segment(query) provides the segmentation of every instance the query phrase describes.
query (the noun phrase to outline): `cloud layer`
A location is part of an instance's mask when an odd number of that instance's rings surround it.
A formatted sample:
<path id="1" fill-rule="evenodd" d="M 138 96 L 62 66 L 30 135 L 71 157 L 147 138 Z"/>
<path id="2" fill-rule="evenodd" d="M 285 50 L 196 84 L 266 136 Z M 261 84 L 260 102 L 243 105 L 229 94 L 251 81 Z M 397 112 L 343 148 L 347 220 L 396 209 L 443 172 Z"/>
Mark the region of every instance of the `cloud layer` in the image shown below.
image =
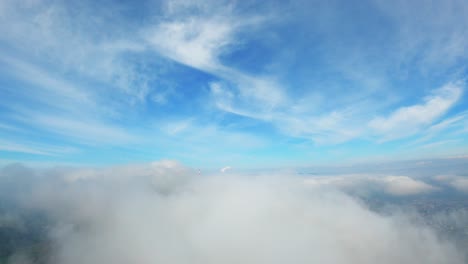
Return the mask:
<path id="1" fill-rule="evenodd" d="M 40 210 L 53 219 L 49 234 L 53 244 L 53 263 L 71 264 L 78 263 L 147 263 L 163 262 L 172 263 L 308 263 L 315 262 L 335 264 L 350 263 L 464 263 L 462 253 L 450 242 L 439 239 L 435 232 L 426 226 L 417 225 L 404 215 L 380 215 L 370 210 L 362 202 L 331 186 L 304 184 L 303 178 L 283 175 L 256 175 L 245 176 L 230 174 L 203 176 L 173 161 L 161 161 L 156 163 L 98 169 L 60 169 L 33 171 L 20 166 L 11 166 L 2 170 L 0 180 L 5 181 L 19 175 L 30 182 L 27 195 L 20 195 L 23 206 Z M 386 186 L 391 195 L 405 195 L 429 191 L 428 185 L 406 177 L 391 177 L 378 180 Z M 360 189 L 369 188 L 361 184 Z"/>

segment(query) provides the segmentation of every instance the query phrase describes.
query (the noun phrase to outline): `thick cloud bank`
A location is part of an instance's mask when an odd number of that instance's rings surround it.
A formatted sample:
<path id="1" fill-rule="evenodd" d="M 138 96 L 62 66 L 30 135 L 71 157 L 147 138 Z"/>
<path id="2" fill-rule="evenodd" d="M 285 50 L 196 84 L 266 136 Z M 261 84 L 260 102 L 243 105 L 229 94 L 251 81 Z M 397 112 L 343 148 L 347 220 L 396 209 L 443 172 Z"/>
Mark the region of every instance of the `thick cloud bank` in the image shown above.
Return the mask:
<path id="1" fill-rule="evenodd" d="M 438 188 L 422 181 L 411 178 L 407 176 L 369 175 L 363 175 L 350 174 L 346 175 L 341 175 L 319 176 L 309 178 L 305 180 L 305 184 L 314 186 L 318 185 L 325 186 L 332 186 L 348 193 L 361 194 L 368 195 L 374 193 L 379 193 L 394 196 L 407 196 L 437 192 Z"/>
<path id="2" fill-rule="evenodd" d="M 350 196 L 329 186 L 305 184 L 301 177 L 285 176 L 240 176 L 224 174 L 209 176 L 203 176 L 174 162 L 164 161 L 147 165 L 120 167 L 100 170 L 58 169 L 36 173 L 24 169 L 21 173 L 35 175 L 22 176 L 35 183 L 26 188 L 30 194 L 18 196 L 24 206 L 45 212 L 54 222 L 49 231 L 52 244 L 51 262 L 65 264 L 122 263 L 223 264 L 236 263 L 322 263 L 326 264 L 407 263 L 465 263 L 461 252 L 448 242 L 438 238 L 428 227 L 414 225 L 404 216 L 384 216 L 371 211 L 362 203 Z M 6 181 L 13 172 L 19 169 L 3 169 L 1 180 Z M 399 183 L 409 181 L 410 185 L 419 190 L 428 187 L 405 179 L 397 179 Z"/>

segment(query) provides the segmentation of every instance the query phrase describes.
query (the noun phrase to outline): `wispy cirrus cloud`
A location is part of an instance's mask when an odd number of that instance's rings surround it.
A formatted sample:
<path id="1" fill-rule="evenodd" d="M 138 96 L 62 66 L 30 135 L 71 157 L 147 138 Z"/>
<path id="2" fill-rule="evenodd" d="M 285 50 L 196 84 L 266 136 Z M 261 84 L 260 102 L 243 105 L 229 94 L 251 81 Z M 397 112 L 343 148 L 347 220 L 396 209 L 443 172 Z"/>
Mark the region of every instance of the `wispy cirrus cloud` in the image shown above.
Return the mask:
<path id="1" fill-rule="evenodd" d="M 198 5 L 196 1 L 192 3 L 169 5 L 169 17 L 154 27 L 147 30 L 144 35 L 154 49 L 160 54 L 178 62 L 213 75 L 222 81 L 210 84 L 215 106 L 225 111 L 234 111 L 234 104 L 229 105 L 224 95 L 228 95 L 232 99 L 246 107 L 254 107 L 271 109 L 280 106 L 285 103 L 287 95 L 282 86 L 271 76 L 253 75 L 230 66 L 221 60 L 222 55 L 228 54 L 239 45 L 242 45 L 241 33 L 260 27 L 270 19 L 266 16 L 240 15 L 230 8 L 214 4 L 208 6 Z M 189 11 L 193 9 L 198 11 L 194 13 Z"/>
<path id="2" fill-rule="evenodd" d="M 19 89 L 8 86 L 4 88 L 8 95 L 14 98 L 28 97 L 27 103 L 20 101 L 1 101 L 0 105 L 9 111 L 0 115 L 4 119 L 10 122 L 9 129 L 23 130 L 27 128 L 39 131 L 48 131 L 66 138 L 74 138 L 76 143 L 95 142 L 106 143 L 127 142 L 132 138 L 137 139 L 129 131 L 122 127 L 110 124 L 109 117 L 113 117 L 115 111 L 107 105 L 100 105 L 97 96 L 94 92 L 84 88 L 72 81 L 61 78 L 36 66 L 9 57 L 3 56 L 0 61 L 9 66 L 6 72 L 11 72 L 13 76 L 24 83 L 25 88 Z M 25 153 L 38 154 L 45 154 L 46 152 L 37 151 L 33 153 L 25 148 L 16 148 L 15 152 L 23 149 Z M 41 111 L 31 110 L 31 106 Z M 28 136 L 33 136 L 30 132 Z"/>
<path id="3" fill-rule="evenodd" d="M 239 115 L 272 123 L 282 131 L 291 136 L 308 138 L 318 143 L 334 144 L 348 141 L 362 136 L 367 137 L 373 134 L 379 135 L 378 141 L 392 140 L 410 136 L 431 125 L 447 112 L 460 98 L 463 91 L 463 86 L 461 82 L 447 84 L 445 88 L 440 88 L 425 98 L 424 104 L 398 108 L 388 117 L 372 117 L 369 112 L 372 109 L 360 108 L 358 104 L 351 105 L 336 106 L 327 112 L 317 110 L 312 107 L 303 107 L 297 104 L 298 100 L 291 99 L 285 88 L 272 78 L 265 76 L 250 76 L 220 63 L 219 58 L 222 52 L 229 52 L 228 46 L 235 42 L 235 33 L 243 29 L 238 24 L 231 22 L 229 18 L 222 17 L 227 23 L 218 22 L 213 25 L 209 19 L 197 17 L 198 20 L 190 19 L 165 25 L 163 32 L 174 31 L 175 37 L 166 36 L 162 38 L 156 34 L 156 39 L 168 39 L 156 45 L 162 53 L 182 63 L 211 73 L 224 80 L 224 82 L 214 82 L 210 84 L 210 89 L 213 96 L 214 104 L 220 110 Z M 298 108 L 313 110 L 300 113 L 292 111 L 291 104 Z M 358 122 L 369 122 L 369 128 L 353 125 Z M 187 30 L 199 23 L 196 27 L 200 31 Z M 182 55 L 181 50 L 188 53 Z M 162 50 L 161 45 L 167 46 Z"/>
<path id="4" fill-rule="evenodd" d="M 72 153 L 78 151 L 76 148 L 70 147 L 59 147 L 52 145 L 47 145 L 28 142 L 22 143 L 13 143 L 3 140 L 0 143 L 0 151 L 9 152 L 25 153 L 32 154 L 41 155 L 54 156 L 58 156 L 63 154 Z"/>
<path id="5" fill-rule="evenodd" d="M 464 34 L 466 33 L 468 21 L 465 14 L 468 10 L 468 4 L 464 1 L 456 0 L 452 0 L 441 2 L 435 2 L 430 5 L 426 5 L 424 1 L 414 1 L 410 2 L 402 1 L 396 1 L 391 4 L 380 0 L 373 1 L 378 9 L 390 19 L 390 21 L 396 25 L 395 32 L 398 41 L 394 47 L 395 57 L 399 62 L 398 67 L 406 68 L 415 62 L 425 74 L 442 72 L 446 70 L 448 66 L 455 63 L 459 60 L 465 60 L 468 55 L 467 51 L 468 41 Z"/>
<path id="6" fill-rule="evenodd" d="M 153 148 L 172 156 L 176 151 L 161 140 L 166 139 L 187 155 L 187 149 L 195 150 L 189 156 L 198 157 L 230 149 L 256 150 L 276 154 L 277 142 L 286 145 L 285 158 L 298 149 L 305 158 L 310 152 L 345 153 L 354 158 L 354 144 L 365 146 L 362 155 L 374 156 L 368 152 L 406 151 L 413 146 L 446 147 L 445 153 L 454 153 L 451 142 L 466 144 L 466 133 L 465 62 L 467 55 L 465 4 L 461 1 L 453 0 L 428 6 L 421 2 L 388 4 L 377 0 L 368 0 L 356 5 L 342 1 L 327 3 L 300 1 L 285 2 L 192 1 L 169 0 L 160 2 L 114 3 L 106 6 L 85 1 L 77 5 L 63 1 L 49 2 L 45 1 L 17 2 L 8 0 L 3 2 L 0 12 L 0 62 L 4 69 L 0 73 L 1 89 L 8 99 L 0 100 L 0 121 L 9 125 L 3 132 L 11 140 L 18 139 L 10 131 L 27 128 L 42 133 L 37 139 L 58 137 L 56 144 L 75 142 L 91 152 L 97 146 L 114 146 L 129 147 L 130 142 L 137 144 L 142 153 L 153 155 Z M 204 137 L 211 137 L 226 143 L 203 151 Z M 184 147 L 179 142 L 194 146 Z"/>
<path id="7" fill-rule="evenodd" d="M 0 18 L 3 25 L 0 29 L 4 33 L 0 38 L 7 47 L 6 52 L 33 64 L 41 65 L 41 71 L 61 75 L 78 76 L 85 79 L 100 83 L 99 91 L 95 87 L 83 89 L 89 92 L 100 92 L 106 91 L 105 87 L 110 86 L 127 95 L 130 100 L 141 100 L 150 92 L 146 84 L 150 78 L 145 73 L 135 69 L 135 63 L 126 59 L 126 55 L 134 53 L 144 52 L 145 46 L 138 38 L 133 24 L 124 25 L 125 17 L 117 12 L 118 6 L 106 8 L 89 8 L 88 3 L 83 3 L 74 7 L 60 1 L 52 3 L 45 1 L 23 2 L 5 1 L 3 12 Z M 89 22 L 89 16 L 95 17 L 94 22 Z M 74 13 L 70 11 L 74 8 L 81 11 Z M 117 24 L 109 23 L 107 19 L 112 20 Z M 17 58 L 16 64 L 22 63 Z"/>
<path id="8" fill-rule="evenodd" d="M 219 61 L 218 58 L 223 48 L 230 44 L 237 26 L 223 18 L 188 17 L 190 18 L 180 18 L 179 20 L 161 23 L 151 30 L 146 34 L 149 42 L 158 52 L 176 61 L 198 69 L 214 72 L 219 71 L 222 66 Z"/>
<path id="9" fill-rule="evenodd" d="M 459 101 L 463 92 L 463 83 L 459 82 L 460 83 L 450 83 L 434 91 L 433 94 L 424 98 L 424 103 L 416 105 L 402 107 L 397 109 L 387 117 L 378 117 L 374 118 L 369 122 L 369 126 L 378 133 L 382 135 L 385 140 L 408 136 L 419 132 L 423 129 L 431 125 L 447 112 L 452 107 Z"/>

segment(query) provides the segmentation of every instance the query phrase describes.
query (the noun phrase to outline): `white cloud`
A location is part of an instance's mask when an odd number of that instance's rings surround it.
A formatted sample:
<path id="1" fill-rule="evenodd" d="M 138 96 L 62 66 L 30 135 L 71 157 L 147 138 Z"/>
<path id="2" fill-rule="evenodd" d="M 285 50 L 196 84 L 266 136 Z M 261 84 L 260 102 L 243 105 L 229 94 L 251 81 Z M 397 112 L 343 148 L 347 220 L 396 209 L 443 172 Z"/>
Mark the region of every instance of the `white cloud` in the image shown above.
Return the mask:
<path id="1" fill-rule="evenodd" d="M 468 112 L 463 112 L 459 114 L 458 114 L 455 116 L 444 120 L 432 126 L 428 129 L 428 133 L 430 134 L 434 134 L 441 131 L 445 130 L 449 127 L 456 125 L 457 125 L 461 122 L 466 121 L 467 115 L 468 117 Z"/>
<path id="2" fill-rule="evenodd" d="M 89 103 L 90 99 L 88 94 L 84 91 L 67 82 L 53 77 L 47 72 L 45 72 L 39 68 L 34 66 L 30 64 L 8 56 L 6 55 L 0 54 L 0 62 L 5 63 L 10 67 L 5 69 L 6 72 L 10 72 L 18 78 L 21 79 L 25 76 L 29 76 L 24 81 L 29 82 L 35 85 L 40 89 L 48 91 L 50 95 L 57 94 L 63 99 L 72 99 L 78 102 L 82 103 L 86 102 Z"/>
<path id="3" fill-rule="evenodd" d="M 382 109 L 377 106 L 352 100 L 370 94 L 370 90 L 384 89 L 388 81 L 366 67 L 356 62 L 355 57 L 376 58 L 363 51 L 354 53 L 354 48 L 345 51 L 353 56 L 327 62 L 334 65 L 328 71 L 342 73 L 364 87 L 348 93 L 347 86 L 337 82 L 332 84 L 345 87 L 330 96 L 325 90 L 331 90 L 320 77 L 316 83 L 307 81 L 304 87 L 288 87 L 284 80 L 294 75 L 285 74 L 290 70 L 282 66 L 280 72 L 264 71 L 269 73 L 253 74 L 239 67 L 233 67 L 221 58 L 246 43 L 244 38 L 256 35 L 258 28 L 270 33 L 276 38 L 285 36 L 269 27 L 290 15 L 282 12 L 276 17 L 239 12 L 237 3 L 229 1 L 167 1 L 161 4 L 164 10 L 156 10 L 157 16 L 140 19 L 148 23 L 143 25 L 121 15 L 119 7 L 78 10 L 70 17 L 66 4 L 37 1 L 23 2 L 6 0 L 2 2 L 0 17 L 1 41 L 13 51 L 16 56 L 33 63 L 23 63 L 22 59 L 12 59 L 2 53 L 0 59 L 8 65 L 3 72 L 36 86 L 33 94 L 22 95 L 28 99 L 73 113 L 68 120 L 57 120 L 61 117 L 51 117 L 36 123 L 52 125 L 49 129 L 75 138 L 94 135 L 107 142 L 112 140 L 127 141 L 131 136 L 124 129 L 110 125 L 115 116 L 128 114 L 127 109 L 136 103 L 145 108 L 147 99 L 162 105 L 170 105 L 171 96 L 179 91 L 161 88 L 157 81 L 158 71 L 163 71 L 165 66 L 154 53 L 184 65 L 209 73 L 218 79 L 209 84 L 212 104 L 216 109 L 270 123 L 287 136 L 309 139 L 319 144 L 337 144 L 358 138 L 366 138 L 373 134 L 378 139 L 389 140 L 413 135 L 432 125 L 429 130 L 436 132 L 459 121 L 454 119 L 439 120 L 461 97 L 463 86 L 456 82 L 435 91 L 420 104 L 399 108 L 386 116 L 382 115 L 372 119 L 370 115 Z M 424 26 L 429 29 L 449 29 L 448 33 L 441 34 L 442 38 L 432 38 L 426 29 L 423 37 L 416 34 L 412 12 L 390 9 L 388 4 L 379 2 L 379 6 L 392 18 L 403 19 L 398 37 L 406 40 L 407 34 L 416 36 L 420 40 L 413 42 L 401 41 L 405 53 L 416 50 L 429 39 L 433 49 L 453 59 L 465 56 L 466 41 L 462 38 L 465 26 L 461 23 L 451 23 L 449 9 L 442 9 L 444 16 L 432 24 Z M 168 134 L 184 134 L 188 128 L 201 128 L 188 123 L 170 124 L 162 129 Z M 221 132 L 227 141 L 238 142 L 245 138 L 254 145 L 261 140 L 242 133 L 228 135 Z M 84 84 L 93 83 L 92 87 L 81 86 L 56 76 L 77 76 Z M 327 35 L 337 32 L 331 24 L 309 23 L 324 26 Z M 217 129 L 202 129 L 196 135 L 213 135 Z M 409 11 L 417 9 L 419 4 L 397 3 L 402 6 L 410 5 Z M 314 92 L 295 95 L 293 90 L 314 90 Z M 431 23 L 433 17 L 425 13 L 423 24 Z M 299 50 L 297 60 L 310 60 Z M 324 97 L 319 105 L 311 94 Z M 0 102 L 11 106 L 16 111 L 17 102 Z M 449 5 L 464 7 L 460 2 L 451 1 Z M 317 22 L 325 22 L 324 17 L 318 15 Z M 424 52 L 429 58 L 436 52 Z M 342 44 L 330 46 L 332 51 Z M 457 19 L 464 19 L 457 10 Z M 284 49 L 292 49 L 293 46 L 284 45 Z M 276 63 L 281 66 L 284 61 L 280 59 Z M 112 94 L 111 99 L 102 94 Z M 310 65 L 301 61 L 300 66 Z M 285 44 L 280 41 L 271 45 Z M 25 88 L 22 93 L 31 92 Z M 195 136 L 197 142 L 204 142 Z M 218 124 L 209 124 L 211 128 Z"/>
<path id="4" fill-rule="evenodd" d="M 55 75 L 36 66 L 7 56 L 0 55 L 0 62 L 4 62 L 9 66 L 5 72 L 9 72 L 26 83 L 26 89 L 21 87 L 13 89 L 6 87 L 11 93 L 25 100 L 1 100 L 0 105 L 10 112 L 1 117 L 12 122 L 8 129 L 20 131 L 24 134 L 28 133 L 30 139 L 33 143 L 37 136 L 23 129 L 25 127 L 33 127 L 38 130 L 49 131 L 69 139 L 78 140 L 74 143 L 107 143 L 120 144 L 129 142 L 137 139 L 129 131 L 119 126 L 111 124 L 110 119 L 114 119 L 116 114 L 115 110 L 107 104 L 103 105 L 97 102 L 96 94 L 65 79 L 59 78 Z M 39 154 L 50 155 L 56 151 L 35 151 L 31 148 L 21 147 L 15 147 L 17 151 Z M 33 148 L 35 149 L 50 149 L 50 147 Z M 66 147 L 57 146 L 57 149 L 66 149 Z M 13 150 L 11 143 L 9 149 Z M 23 80 L 24 76 L 29 76 Z"/>
<path id="5" fill-rule="evenodd" d="M 447 111 L 457 103 L 461 96 L 463 91 L 462 83 L 458 82 L 459 83 L 450 83 L 434 91 L 432 95 L 426 97 L 423 104 L 420 104 L 409 106 L 399 108 L 391 113 L 388 117 L 376 117 L 369 122 L 369 127 L 374 130 L 376 134 L 383 135 L 384 139 L 388 140 L 408 136 L 420 132 L 420 130 L 430 125 L 445 114 Z"/>
<path id="6" fill-rule="evenodd" d="M 464 177 L 460 177 L 451 182 L 451 185 L 456 189 L 463 192 L 468 192 L 468 178 Z"/>
<path id="7" fill-rule="evenodd" d="M 232 73 L 242 78 L 247 78 L 246 74 L 238 72 L 234 73 L 233 70 L 222 63 L 218 58 L 225 53 L 229 53 L 231 49 L 243 41 L 237 37 L 239 33 L 251 30 L 263 22 L 266 17 L 243 15 L 235 12 L 235 3 L 228 1 L 176 1 L 172 0 L 167 2 L 165 11 L 161 20 L 154 25 L 149 26 L 143 30 L 143 38 L 147 40 L 150 46 L 163 56 L 167 57 L 178 62 L 225 78 L 224 74 L 230 75 Z"/>
<path id="8" fill-rule="evenodd" d="M 261 109 L 262 112 L 268 112 L 281 107 L 287 105 L 288 99 L 283 87 L 280 86 L 273 78 L 265 77 L 258 77 L 260 76 L 253 77 L 237 73 L 238 77 L 233 77 L 233 81 L 237 84 L 240 93 L 240 97 L 250 105 L 252 105 L 254 108 Z M 232 72 L 228 75 L 235 76 L 236 72 Z M 229 76 L 227 79 L 229 80 Z"/>
<path id="9" fill-rule="evenodd" d="M 136 136 L 126 129 L 106 122 L 101 120 L 88 117 L 79 117 L 71 118 L 66 116 L 37 114 L 30 113 L 23 121 L 27 122 L 29 119 L 30 125 L 35 125 L 51 132 L 75 139 L 78 142 L 86 144 L 103 144 L 101 143 L 121 144 L 138 141 Z"/>
<path id="10" fill-rule="evenodd" d="M 468 41 L 465 36 L 467 28 L 468 22 L 466 15 L 468 11 L 468 4 L 462 0 L 452 0 L 436 2 L 428 6 L 425 1 L 410 1 L 412 2 L 398 0 L 390 3 L 380 0 L 374 1 L 379 11 L 387 15 L 395 25 L 397 42 L 394 47 L 396 60 L 397 58 L 401 65 L 410 64 L 414 62 L 418 65 L 420 70 L 429 74 L 436 73 L 448 65 L 453 65 L 457 60 L 468 57 Z"/>
<path id="11" fill-rule="evenodd" d="M 306 185 L 324 185 L 339 188 L 345 191 L 353 193 L 357 193 L 364 196 L 371 195 L 378 193 L 386 193 L 387 195 L 398 196 L 408 196 L 433 192 L 438 190 L 438 188 L 419 180 L 406 176 L 382 175 L 358 175 L 352 174 L 350 175 L 334 175 L 318 177 L 312 177 L 305 180 Z"/>
<path id="12" fill-rule="evenodd" d="M 234 87 L 230 87 L 227 83 L 215 82 L 210 84 L 210 90 L 216 107 L 221 110 L 239 115 L 266 121 L 272 121 L 278 113 L 278 109 L 286 106 L 287 96 L 276 83 L 266 78 L 255 78 L 244 76 L 239 76 L 237 79 L 233 78 Z"/>
<path id="13" fill-rule="evenodd" d="M 168 57 L 176 61 L 199 69 L 211 71 L 215 70 L 220 67 L 218 57 L 223 47 L 229 44 L 234 28 L 229 22 L 217 19 L 208 20 L 196 17 L 198 18 L 192 18 L 182 21 L 168 22 L 164 22 L 160 24 L 154 29 L 147 33 L 149 42 L 163 55 Z"/>
<path id="14" fill-rule="evenodd" d="M 170 148 L 181 148 L 185 149 L 192 148 L 198 148 L 201 150 L 207 150 L 213 147 L 221 149 L 244 148 L 252 148 L 266 145 L 265 144 L 266 140 L 256 135 L 245 132 L 233 131 L 227 128 L 202 123 L 192 119 L 185 119 L 181 120 L 173 120 L 162 124 L 161 130 L 167 135 L 176 140 L 176 142 L 172 142 L 173 146 Z M 210 144 L 210 142 L 217 142 L 217 145 Z"/>
<path id="15" fill-rule="evenodd" d="M 75 153 L 80 151 L 77 148 L 69 146 L 59 146 L 33 142 L 29 141 L 21 140 L 10 138 L 5 138 L 0 141 L 0 151 L 11 152 L 24 153 L 37 155 L 54 156 L 59 156 L 65 154 Z"/>
<path id="16" fill-rule="evenodd" d="M 69 182 L 84 181 L 94 182 L 107 181 L 113 184 L 121 184 L 130 186 L 135 183 L 139 183 L 150 184 L 150 187 L 157 189 L 159 191 L 167 191 L 177 187 L 189 179 L 189 176 L 195 175 L 195 171 L 182 165 L 181 163 L 173 160 L 162 160 L 158 161 L 155 161 L 148 164 L 140 164 L 126 165 L 96 169 L 78 169 L 65 171 L 62 175 L 65 181 Z"/>
<path id="17" fill-rule="evenodd" d="M 184 119 L 186 120 L 182 120 L 170 122 L 163 126 L 163 129 L 168 135 L 173 136 L 188 130 L 188 129 L 192 128 L 193 124 L 192 125 L 193 121 L 192 119 Z"/>
<path id="18" fill-rule="evenodd" d="M 74 174 L 85 176 L 80 180 L 61 182 L 55 178 L 41 181 L 41 185 L 33 186 L 29 206 L 41 210 L 54 220 L 50 230 L 50 236 L 56 246 L 51 248 L 54 259 L 63 264 L 88 263 L 211 263 L 352 263 L 368 264 L 378 262 L 383 264 L 398 263 L 450 263 L 463 264 L 462 252 L 449 242 L 439 239 L 433 231 L 427 227 L 415 225 L 403 216 L 381 215 L 371 211 L 346 194 L 318 186 L 312 188 L 304 186 L 297 178 L 249 176 L 215 176 L 199 177 L 176 162 L 165 161 L 152 164 L 109 168 L 98 171 L 98 176 L 88 177 L 89 172 L 75 169 Z M 58 176 L 69 175 L 66 171 Z"/>
<path id="19" fill-rule="evenodd" d="M 109 86 L 127 95 L 129 101 L 136 100 L 142 100 L 150 92 L 147 83 L 149 77 L 144 73 L 138 71 L 132 61 L 124 60 L 123 56 L 133 53 L 145 51 L 145 44 L 139 40 L 135 30 L 127 23 L 123 25 L 124 17 L 118 17 L 118 13 L 108 7 L 104 10 L 99 8 L 93 9 L 88 9 L 83 5 L 76 7 L 78 11 L 70 15 L 70 6 L 62 2 L 51 3 L 46 1 L 35 1 L 33 5 L 23 1 L 5 1 L 5 13 L 0 19 L 0 29 L 3 33 L 0 39 L 9 49 L 9 54 L 19 57 L 42 66 L 43 75 L 38 72 L 24 79 L 25 74 L 19 69 L 16 75 L 27 81 L 35 81 L 36 76 L 40 81 L 46 72 L 51 77 L 52 73 L 66 75 L 71 73 L 79 75 L 83 79 L 90 79 L 102 83 L 98 87 L 103 90 Z M 96 93 L 96 86 L 91 87 L 83 87 L 79 93 Z M 112 16 L 112 21 L 120 23 L 120 25 L 108 23 L 110 13 Z M 49 77 L 46 81 L 59 83 Z M 95 18 L 92 23 L 88 20 L 90 16 Z M 157 75 L 153 70 L 151 78 Z M 71 87 L 67 85 L 62 88 Z"/>
<path id="20" fill-rule="evenodd" d="M 224 173 L 227 172 L 232 169 L 230 166 L 226 166 L 222 168 L 221 167 L 220 172 Z"/>
<path id="21" fill-rule="evenodd" d="M 24 145 L 5 141 L 0 141 L 0 151 L 15 152 L 25 153 L 43 155 L 50 155 L 52 154 L 48 151 L 41 149 L 39 149 Z"/>
<path id="22" fill-rule="evenodd" d="M 424 193 L 430 193 L 438 189 L 428 184 L 421 181 L 418 181 L 409 177 L 403 176 L 390 176 L 392 177 L 387 177 L 383 179 L 385 186 L 387 192 L 391 194 L 399 196 L 412 195 Z"/>
<path id="23" fill-rule="evenodd" d="M 243 116 L 268 122 L 274 125 L 286 135 L 296 137 L 309 139 L 319 144 L 335 144 L 344 142 L 362 135 L 365 131 L 357 126 L 355 117 L 354 115 L 356 111 L 350 107 L 328 112 L 324 112 L 317 110 L 307 111 L 313 108 L 308 101 L 298 102 L 289 97 L 287 93 L 280 87 L 271 80 L 265 79 L 266 80 L 257 79 L 256 82 L 239 82 L 238 92 L 230 88 L 226 83 L 215 82 L 210 84 L 211 91 L 216 107 L 224 111 Z M 296 109 L 303 109 L 298 113 Z M 261 87 L 256 86 L 258 83 Z"/>
<path id="24" fill-rule="evenodd" d="M 252 16 L 241 16 L 222 6 L 215 8 L 209 8 L 195 1 L 189 3 L 169 5 L 170 12 L 167 20 L 145 31 L 144 35 L 154 49 L 163 56 L 178 62 L 212 74 L 222 80 L 210 84 L 214 105 L 221 110 L 250 117 L 262 115 L 263 119 L 273 109 L 284 106 L 287 101 L 287 95 L 282 87 L 270 76 L 255 76 L 230 67 L 219 60 L 220 56 L 228 52 L 242 40 L 236 37 L 239 33 L 250 30 L 265 22 L 265 18 Z M 196 8 L 201 13 L 191 14 L 185 17 L 179 15 L 192 8 Z"/>
<path id="25" fill-rule="evenodd" d="M 468 193 L 468 177 L 452 175 L 439 175 L 435 177 L 434 178 L 439 181 L 447 184 L 458 191 Z"/>
<path id="26" fill-rule="evenodd" d="M 286 112 L 282 113 L 276 117 L 277 126 L 288 134 L 298 137 L 310 139 L 318 144 L 337 144 L 345 142 L 355 138 L 363 134 L 362 128 L 358 128 L 355 124 L 356 120 L 353 120 L 351 115 L 345 111 L 332 111 L 327 113 L 303 115 L 296 115 Z"/>
<path id="27" fill-rule="evenodd" d="M 415 141 L 413 145 L 428 141 L 434 138 L 443 134 L 452 135 L 466 132 L 466 125 L 468 121 L 468 112 L 464 112 L 457 114 L 453 117 L 447 118 L 429 127 L 424 131 L 421 132 L 423 133 L 422 137 Z"/>

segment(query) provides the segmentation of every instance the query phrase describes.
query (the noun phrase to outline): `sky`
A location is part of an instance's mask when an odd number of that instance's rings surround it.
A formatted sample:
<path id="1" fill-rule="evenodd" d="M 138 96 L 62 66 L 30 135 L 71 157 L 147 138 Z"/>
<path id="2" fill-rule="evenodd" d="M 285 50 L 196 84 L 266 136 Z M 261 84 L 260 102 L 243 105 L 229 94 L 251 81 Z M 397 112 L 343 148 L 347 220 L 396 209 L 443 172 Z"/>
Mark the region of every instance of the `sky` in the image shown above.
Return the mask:
<path id="1" fill-rule="evenodd" d="M 80 1 L 2 0 L 0 4 L 0 163 L 113 165 L 166 159 L 177 160 L 191 167 L 278 167 L 426 159 L 446 159 L 468 156 L 468 100 L 467 96 L 468 22 L 468 3 L 464 0 L 429 1 L 338 0 L 326 1 L 214 1 L 210 0 L 126 1 Z"/>

